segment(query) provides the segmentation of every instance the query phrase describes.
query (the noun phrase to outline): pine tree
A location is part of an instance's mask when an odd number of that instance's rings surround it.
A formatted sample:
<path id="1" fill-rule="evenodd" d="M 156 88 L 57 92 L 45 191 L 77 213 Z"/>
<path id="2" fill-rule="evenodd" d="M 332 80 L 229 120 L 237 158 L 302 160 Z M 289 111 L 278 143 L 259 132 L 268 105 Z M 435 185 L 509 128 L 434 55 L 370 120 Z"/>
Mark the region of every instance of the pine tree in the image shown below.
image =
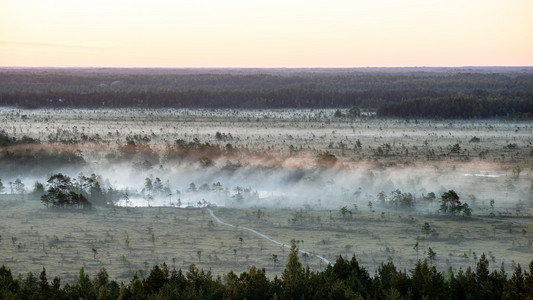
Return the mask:
<path id="1" fill-rule="evenodd" d="M 518 264 L 509 281 L 508 282 L 508 286 L 504 296 L 504 298 L 509 299 L 526 299 L 521 295 L 526 295 L 526 289 L 525 280 L 520 264 Z"/>
<path id="2" fill-rule="evenodd" d="M 285 269 L 281 276 L 282 280 L 282 285 L 284 292 L 285 298 L 290 299 L 300 299 L 305 294 L 306 284 L 306 278 L 304 270 L 300 261 L 298 257 L 298 249 L 294 243 L 293 243 L 288 257 L 288 261 L 286 265 Z"/>
<path id="3" fill-rule="evenodd" d="M 46 274 L 46 271 L 44 267 L 40 275 L 40 280 L 39 284 L 41 297 L 44 298 L 50 298 L 51 295 L 50 290 L 50 286 L 49 286 Z"/>

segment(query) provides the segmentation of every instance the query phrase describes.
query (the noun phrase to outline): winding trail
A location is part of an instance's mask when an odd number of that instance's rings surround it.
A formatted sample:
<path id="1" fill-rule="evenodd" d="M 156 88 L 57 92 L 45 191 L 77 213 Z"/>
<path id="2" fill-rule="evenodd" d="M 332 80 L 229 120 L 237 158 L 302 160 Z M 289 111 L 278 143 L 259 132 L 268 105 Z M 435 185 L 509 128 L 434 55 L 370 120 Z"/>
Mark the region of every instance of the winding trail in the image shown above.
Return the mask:
<path id="1" fill-rule="evenodd" d="M 290 250 L 291 246 L 280 242 L 273 239 L 253 229 L 247 227 L 239 226 L 227 223 L 220 220 L 213 212 L 210 208 L 206 208 L 209 212 L 212 218 L 219 223 L 226 226 L 239 229 L 243 229 L 249 231 L 266 239 L 274 243 L 287 248 Z M 330 261 L 323 257 L 323 256 L 302 250 L 299 249 L 298 251 L 303 254 L 311 255 L 316 257 L 318 258 L 328 265 L 333 265 Z"/>

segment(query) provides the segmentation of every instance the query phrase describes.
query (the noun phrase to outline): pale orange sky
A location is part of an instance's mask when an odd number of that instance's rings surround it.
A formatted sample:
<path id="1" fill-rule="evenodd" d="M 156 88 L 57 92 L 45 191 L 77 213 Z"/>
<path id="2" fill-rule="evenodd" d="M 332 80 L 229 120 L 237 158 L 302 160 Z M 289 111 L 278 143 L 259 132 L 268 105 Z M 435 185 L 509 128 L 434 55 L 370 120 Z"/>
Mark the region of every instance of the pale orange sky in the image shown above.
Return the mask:
<path id="1" fill-rule="evenodd" d="M 227 1 L 199 0 L 182 1 L 98 0 L 1 0 L 0 5 L 0 66 L 113 67 L 351 67 L 434 66 L 533 66 L 533 1 L 529 0 L 372 0 L 330 1 L 232 0 Z"/>

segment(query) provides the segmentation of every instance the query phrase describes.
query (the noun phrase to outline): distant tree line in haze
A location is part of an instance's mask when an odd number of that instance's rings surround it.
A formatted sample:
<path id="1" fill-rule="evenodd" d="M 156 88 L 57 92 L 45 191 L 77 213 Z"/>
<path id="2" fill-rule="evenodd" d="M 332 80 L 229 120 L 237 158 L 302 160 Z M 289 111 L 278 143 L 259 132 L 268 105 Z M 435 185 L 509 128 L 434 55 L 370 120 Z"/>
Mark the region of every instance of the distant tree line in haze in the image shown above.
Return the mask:
<path id="1" fill-rule="evenodd" d="M 169 269 L 166 264 L 154 266 L 146 278 L 140 278 L 136 275 L 126 284 L 110 280 L 108 273 L 103 267 L 93 280 L 81 268 L 78 280 L 74 283 L 61 286 L 60 278 L 56 277 L 49 282 L 44 267 L 39 277 L 30 273 L 25 277 L 14 277 L 9 269 L 4 266 L 0 267 L 0 296 L 4 299 L 530 299 L 533 294 L 533 260 L 529 265 L 529 270 L 523 270 L 518 264 L 509 279 L 503 267 L 497 271 L 490 272 L 488 259 L 482 255 L 475 269 L 468 268 L 455 273 L 451 271 L 447 273 L 438 272 L 427 260 L 419 261 L 409 272 L 398 270 L 392 262 L 382 263 L 373 277 L 354 257 L 350 260 L 339 257 L 334 264 L 327 266 L 323 271 L 313 272 L 301 265 L 297 254 L 298 250 L 293 246 L 289 255 L 286 266 L 280 278 L 269 279 L 266 275 L 265 269 L 258 269 L 253 265 L 249 271 L 238 275 L 231 271 L 222 277 L 213 278 L 212 274 L 198 269 L 192 264 L 184 275 L 181 270 Z M 436 253 L 428 249 L 434 260 Z"/>
<path id="2" fill-rule="evenodd" d="M 398 103 L 387 103 L 380 106 L 377 112 L 378 116 L 387 117 L 414 118 L 443 118 L 448 119 L 459 118 L 463 119 L 505 117 L 512 117 L 529 118 L 533 117 L 533 98 L 531 95 L 512 98 L 500 97 L 481 97 L 472 95 L 458 94 L 458 95 L 433 98 L 429 97 L 405 100 Z"/>
<path id="3" fill-rule="evenodd" d="M 390 117 L 488 118 L 509 116 L 531 117 L 533 112 L 530 104 L 533 100 L 533 72 L 463 73 L 450 70 L 439 72 L 412 71 L 398 72 L 377 71 L 373 72 L 351 71 L 310 72 L 282 71 L 274 72 L 265 68 L 265 73 L 247 72 L 209 73 L 154 71 L 119 69 L 111 71 L 64 69 L 0 69 L 0 106 L 14 106 L 26 108 L 54 107 L 75 108 L 104 108 L 132 107 L 161 108 L 347 108 L 355 106 L 365 109 L 379 109 L 379 116 Z"/>

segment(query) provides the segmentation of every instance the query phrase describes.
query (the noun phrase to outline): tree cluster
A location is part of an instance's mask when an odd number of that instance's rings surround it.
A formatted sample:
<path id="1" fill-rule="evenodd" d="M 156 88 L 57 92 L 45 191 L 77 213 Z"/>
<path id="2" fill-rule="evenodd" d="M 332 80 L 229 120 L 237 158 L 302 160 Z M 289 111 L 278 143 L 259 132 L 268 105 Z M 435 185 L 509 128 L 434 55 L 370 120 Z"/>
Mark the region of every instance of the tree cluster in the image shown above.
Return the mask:
<path id="1" fill-rule="evenodd" d="M 328 151 L 324 151 L 326 152 L 321 152 L 317 154 L 316 159 L 315 161 L 317 166 L 321 168 L 330 168 L 334 167 L 338 160 L 336 156 Z"/>
<path id="2" fill-rule="evenodd" d="M 58 173 L 51 176 L 47 181 L 47 189 L 41 197 L 41 202 L 48 207 L 59 208 L 73 208 L 86 209 L 91 208 L 92 204 L 104 205 L 107 204 L 107 196 L 102 190 L 97 176 L 94 174 L 88 177 L 80 174 L 77 179 L 72 179 L 68 176 L 62 174 L 62 173 Z"/>
<path id="3" fill-rule="evenodd" d="M 441 97 L 429 97 L 414 99 L 407 99 L 401 102 L 387 103 L 382 105 L 378 108 L 377 115 L 383 117 L 420 118 L 468 119 L 479 118 L 512 117 L 530 118 L 533 117 L 533 94 L 521 94 L 511 95 L 507 97 L 500 96 L 496 97 L 483 97 L 470 94 L 457 94 L 457 95 Z"/>
<path id="4" fill-rule="evenodd" d="M 48 180 L 48 188 L 45 194 L 41 196 L 41 200 L 47 207 L 62 208 L 83 208 L 81 209 L 89 208 L 91 205 L 85 196 L 83 196 L 80 192 L 72 183 L 70 177 L 64 175 L 60 173 L 51 176 Z"/>
<path id="5" fill-rule="evenodd" d="M 298 250 L 293 244 L 285 269 L 280 278 L 268 279 L 264 269 L 259 270 L 253 265 L 249 271 L 238 275 L 231 271 L 222 277 L 214 278 L 210 272 L 205 272 L 191 265 L 185 274 L 180 270 L 170 269 L 164 263 L 160 266 L 155 265 L 146 278 L 140 278 L 136 275 L 126 284 L 111 280 L 103 267 L 93 280 L 81 268 L 78 280 L 72 284 L 67 284 L 61 287 L 60 278 L 56 277 L 49 284 L 44 267 L 38 279 L 31 272 L 25 277 L 14 278 L 10 270 L 3 265 L 0 269 L 0 298 L 5 299 L 245 299 L 529 299 L 533 293 L 533 260 L 529 265 L 529 270 L 522 271 L 520 264 L 516 267 L 512 275 L 508 277 L 503 267 L 498 271 L 489 272 L 489 263 L 483 253 L 474 271 L 469 267 L 465 270 L 460 269 L 457 274 L 451 271 L 445 273 L 439 272 L 425 260 L 417 262 L 413 269 L 406 271 L 398 270 L 392 262 L 382 263 L 373 277 L 354 257 L 347 259 L 339 256 L 335 263 L 326 267 L 323 271 L 313 272 L 303 267 L 298 258 Z"/>
<path id="6" fill-rule="evenodd" d="M 410 193 L 406 192 L 402 192 L 398 188 L 390 193 L 388 198 L 383 191 L 378 194 L 378 199 L 383 205 L 395 208 L 396 209 L 413 209 L 416 203 L 416 198 Z"/>
<path id="7" fill-rule="evenodd" d="M 439 211 L 445 214 L 454 215 L 461 214 L 461 213 L 465 216 L 471 216 L 471 210 L 467 203 L 461 203 L 457 194 L 454 190 L 449 190 L 441 195 L 441 205 Z"/>
<path id="8" fill-rule="evenodd" d="M 5 131 L 0 131 L 0 163 L 5 170 L 34 171 L 35 166 L 39 165 L 41 169 L 45 170 L 47 166 L 56 168 L 63 166 L 79 166 L 84 164 L 85 160 L 78 153 L 71 151 L 59 149 L 49 149 L 49 147 L 42 145 L 40 141 L 25 136 L 19 139 L 13 137 L 9 137 Z"/>

